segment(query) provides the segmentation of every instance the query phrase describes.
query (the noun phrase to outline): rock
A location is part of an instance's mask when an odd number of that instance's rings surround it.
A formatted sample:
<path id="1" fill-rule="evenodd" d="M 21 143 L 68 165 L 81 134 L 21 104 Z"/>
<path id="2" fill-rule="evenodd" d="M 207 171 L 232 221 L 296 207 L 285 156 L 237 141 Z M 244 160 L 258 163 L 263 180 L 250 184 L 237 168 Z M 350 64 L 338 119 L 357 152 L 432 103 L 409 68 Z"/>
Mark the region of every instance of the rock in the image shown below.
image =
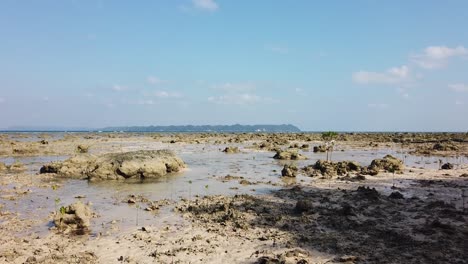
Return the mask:
<path id="1" fill-rule="evenodd" d="M 346 161 L 334 162 L 322 160 L 318 160 L 315 164 L 309 167 L 302 169 L 313 176 L 319 174 L 330 177 L 339 175 L 341 176 L 346 175 L 351 172 L 361 172 L 361 166 L 357 162 L 351 161 Z"/>
<path id="2" fill-rule="evenodd" d="M 275 156 L 273 157 L 274 159 L 287 160 L 304 160 L 308 158 L 294 150 L 290 149 L 291 150 L 282 151 L 284 150 L 277 150 Z"/>
<path id="3" fill-rule="evenodd" d="M 251 182 L 247 180 L 243 179 L 239 181 L 239 184 L 244 185 L 252 185 L 252 182 Z"/>
<path id="4" fill-rule="evenodd" d="M 372 188 L 361 186 L 359 186 L 357 190 L 357 195 L 368 200 L 379 200 L 380 196 L 379 192 L 374 188 L 370 189 Z"/>
<path id="5" fill-rule="evenodd" d="M 54 173 L 64 177 L 81 178 L 86 178 L 90 180 L 119 180 L 133 178 L 155 178 L 163 176 L 169 173 L 176 172 L 185 167 L 185 163 L 172 152 L 168 150 L 141 150 L 132 152 L 120 153 L 111 153 L 96 157 L 88 154 L 82 155 L 78 155 L 62 162 L 57 162 L 45 165 L 41 168 L 40 173 Z"/>
<path id="6" fill-rule="evenodd" d="M 79 145 L 76 147 L 76 151 L 79 153 L 88 153 L 89 151 L 89 146 L 83 145 Z"/>
<path id="7" fill-rule="evenodd" d="M 466 173 L 464 173 L 460 175 L 460 177 L 467 178 L 468 178 L 468 174 Z"/>
<path id="8" fill-rule="evenodd" d="M 282 259 L 265 256 L 261 256 L 255 263 L 256 264 L 281 264 L 286 262 Z"/>
<path id="9" fill-rule="evenodd" d="M 437 143 L 433 145 L 433 150 L 442 151 L 457 151 L 459 149 L 458 146 L 454 145 L 453 143 L 449 143 L 445 142 L 446 143 Z"/>
<path id="10" fill-rule="evenodd" d="M 380 159 L 374 159 L 371 163 L 368 168 L 368 171 L 373 172 L 379 171 L 382 170 L 390 172 L 402 173 L 404 168 L 404 165 L 402 161 L 390 155 L 386 155 L 384 158 Z"/>
<path id="11" fill-rule="evenodd" d="M 396 191 L 397 192 L 392 192 L 389 196 L 390 199 L 404 199 L 404 197 L 400 192 Z"/>
<path id="12" fill-rule="evenodd" d="M 296 177 L 298 169 L 296 166 L 292 165 L 284 165 L 283 169 L 282 169 L 281 173 L 283 177 Z"/>
<path id="13" fill-rule="evenodd" d="M 306 212 L 308 212 L 312 210 L 313 209 L 313 205 L 312 202 L 304 199 L 300 200 L 298 200 L 295 207 L 295 211 L 299 213 Z"/>
<path id="14" fill-rule="evenodd" d="M 39 143 L 43 145 L 47 145 L 49 142 L 43 139 L 43 141 L 42 139 Z"/>
<path id="15" fill-rule="evenodd" d="M 46 173 L 52 173 L 57 174 L 61 176 L 73 178 L 81 178 L 86 177 L 86 174 L 94 161 L 95 161 L 96 157 L 86 154 L 82 155 L 78 155 L 68 159 L 62 162 L 55 162 L 47 164 L 41 167 L 40 172 L 41 174 Z"/>
<path id="16" fill-rule="evenodd" d="M 76 230 L 88 230 L 90 226 L 90 220 L 92 216 L 92 212 L 91 209 L 80 201 L 78 201 L 68 206 L 61 208 L 54 218 L 54 222 L 55 226 L 61 230 L 67 229 Z"/>
<path id="17" fill-rule="evenodd" d="M 227 147 L 222 151 L 225 153 L 231 154 L 235 153 L 239 153 L 240 151 L 238 147 Z"/>
<path id="18" fill-rule="evenodd" d="M 339 257 L 335 260 L 339 262 L 353 263 L 360 260 L 359 259 L 359 258 L 355 256 L 349 255 L 346 255 Z"/>
<path id="19" fill-rule="evenodd" d="M 446 163 L 442 165 L 441 168 L 441 169 L 446 170 L 450 170 L 454 168 L 454 165 L 450 163 Z"/>
<path id="20" fill-rule="evenodd" d="M 330 149 L 325 145 L 318 145 L 320 146 L 315 146 L 313 147 L 313 151 L 314 153 L 321 152 L 325 152 Z"/>
<path id="21" fill-rule="evenodd" d="M 35 256 L 31 256 L 27 258 L 25 262 L 26 263 L 37 263 L 37 260 Z"/>
<path id="22" fill-rule="evenodd" d="M 152 228 L 148 226 L 145 226 L 140 229 L 145 232 L 151 233 L 153 229 Z"/>

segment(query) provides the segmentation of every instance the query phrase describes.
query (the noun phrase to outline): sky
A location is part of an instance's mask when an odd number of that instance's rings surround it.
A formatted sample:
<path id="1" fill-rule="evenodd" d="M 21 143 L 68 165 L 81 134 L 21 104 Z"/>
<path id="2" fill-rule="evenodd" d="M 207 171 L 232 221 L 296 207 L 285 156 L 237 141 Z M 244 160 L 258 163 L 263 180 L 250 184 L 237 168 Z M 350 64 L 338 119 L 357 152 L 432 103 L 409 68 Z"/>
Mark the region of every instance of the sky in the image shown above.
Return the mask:
<path id="1" fill-rule="evenodd" d="M 0 129 L 15 126 L 49 126 L 98 128 L 108 126 L 144 125 L 292 124 L 309 131 L 468 131 L 468 15 L 468 1 L 397 1 L 364 1 L 204 0 L 114 1 L 106 0 L 44 0 L 38 1 L 2 0 L 0 7 Z"/>

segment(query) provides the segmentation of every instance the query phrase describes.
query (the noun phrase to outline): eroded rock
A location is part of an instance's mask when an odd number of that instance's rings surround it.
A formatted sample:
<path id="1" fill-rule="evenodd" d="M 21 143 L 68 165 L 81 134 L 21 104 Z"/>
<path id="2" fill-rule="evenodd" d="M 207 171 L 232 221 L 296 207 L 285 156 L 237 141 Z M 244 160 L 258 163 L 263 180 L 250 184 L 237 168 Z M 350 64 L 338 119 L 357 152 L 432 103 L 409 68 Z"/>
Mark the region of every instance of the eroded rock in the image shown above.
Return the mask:
<path id="1" fill-rule="evenodd" d="M 277 150 L 275 156 L 273 157 L 274 159 L 287 160 L 304 160 L 308 158 L 302 154 L 298 153 L 299 152 L 293 149 L 288 149 L 290 150 Z"/>
<path id="2" fill-rule="evenodd" d="M 227 147 L 222 151 L 225 153 L 230 154 L 239 153 L 240 151 L 238 147 Z"/>
<path id="3" fill-rule="evenodd" d="M 282 169 L 281 173 L 283 177 L 296 177 L 298 169 L 296 166 L 292 165 L 284 165 L 283 169 Z"/>
<path id="4" fill-rule="evenodd" d="M 54 218 L 54 223 L 56 227 L 60 230 L 65 231 L 65 230 L 70 231 L 85 231 L 89 230 L 90 224 L 90 220 L 92 217 L 92 212 L 89 206 L 85 205 L 80 200 L 68 206 L 61 208 Z"/>
<path id="5" fill-rule="evenodd" d="M 449 170 L 454 169 L 454 165 L 451 163 L 446 163 L 442 165 L 441 168 L 441 169 L 445 170 Z"/>
<path id="6" fill-rule="evenodd" d="M 169 173 L 176 172 L 185 167 L 184 162 L 171 151 L 167 150 L 142 150 L 133 152 L 119 153 L 111 153 L 96 157 L 91 155 L 78 155 L 62 162 L 57 162 L 45 165 L 40 169 L 40 173 L 54 173 L 65 177 L 82 178 L 86 178 L 90 180 L 119 180 L 133 178 L 155 178 L 163 176 Z"/>
<path id="7" fill-rule="evenodd" d="M 403 162 L 401 160 L 394 157 L 390 155 L 386 155 L 384 158 L 380 159 L 374 159 L 371 163 L 368 168 L 369 171 L 377 172 L 383 170 L 383 171 L 401 173 L 403 172 L 404 166 Z"/>

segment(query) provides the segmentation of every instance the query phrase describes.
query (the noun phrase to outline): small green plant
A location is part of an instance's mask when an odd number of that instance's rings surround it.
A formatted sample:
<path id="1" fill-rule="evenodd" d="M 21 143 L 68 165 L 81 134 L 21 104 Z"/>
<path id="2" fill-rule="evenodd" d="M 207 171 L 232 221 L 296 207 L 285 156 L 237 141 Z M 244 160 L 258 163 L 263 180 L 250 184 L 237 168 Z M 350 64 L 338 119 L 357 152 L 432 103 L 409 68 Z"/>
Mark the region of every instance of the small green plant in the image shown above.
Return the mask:
<path id="1" fill-rule="evenodd" d="M 66 209 L 63 205 L 62 207 L 61 205 L 60 210 L 61 215 L 64 215 L 66 213 Z"/>
<path id="2" fill-rule="evenodd" d="M 58 212 L 58 206 L 61 200 L 59 197 L 56 197 L 54 200 L 55 213 L 57 214 Z M 59 186 L 56 184 L 55 184 L 51 186 L 52 190 L 55 192 L 58 188 Z"/>
<path id="3" fill-rule="evenodd" d="M 58 206 L 61 200 L 60 198 L 56 198 L 54 199 L 55 205 L 55 210 L 57 214 L 59 210 L 58 211 Z"/>
<path id="4" fill-rule="evenodd" d="M 205 195 L 207 196 L 208 195 L 208 191 L 209 185 L 205 185 L 205 189 L 206 193 Z"/>

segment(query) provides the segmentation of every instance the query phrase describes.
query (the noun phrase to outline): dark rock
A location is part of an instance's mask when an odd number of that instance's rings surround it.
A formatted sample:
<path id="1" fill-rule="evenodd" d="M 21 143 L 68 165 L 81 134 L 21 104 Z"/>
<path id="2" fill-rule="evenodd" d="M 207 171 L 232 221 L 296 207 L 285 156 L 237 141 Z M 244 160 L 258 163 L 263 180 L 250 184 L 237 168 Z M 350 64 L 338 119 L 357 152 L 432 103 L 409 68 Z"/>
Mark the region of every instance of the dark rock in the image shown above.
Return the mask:
<path id="1" fill-rule="evenodd" d="M 392 192 L 389 196 L 390 199 L 404 199 L 404 197 L 400 192 L 396 191 L 397 192 Z"/>
<path id="2" fill-rule="evenodd" d="M 442 165 L 441 168 L 441 169 L 446 170 L 450 170 L 454 168 L 454 165 L 450 163 L 446 163 Z"/>

